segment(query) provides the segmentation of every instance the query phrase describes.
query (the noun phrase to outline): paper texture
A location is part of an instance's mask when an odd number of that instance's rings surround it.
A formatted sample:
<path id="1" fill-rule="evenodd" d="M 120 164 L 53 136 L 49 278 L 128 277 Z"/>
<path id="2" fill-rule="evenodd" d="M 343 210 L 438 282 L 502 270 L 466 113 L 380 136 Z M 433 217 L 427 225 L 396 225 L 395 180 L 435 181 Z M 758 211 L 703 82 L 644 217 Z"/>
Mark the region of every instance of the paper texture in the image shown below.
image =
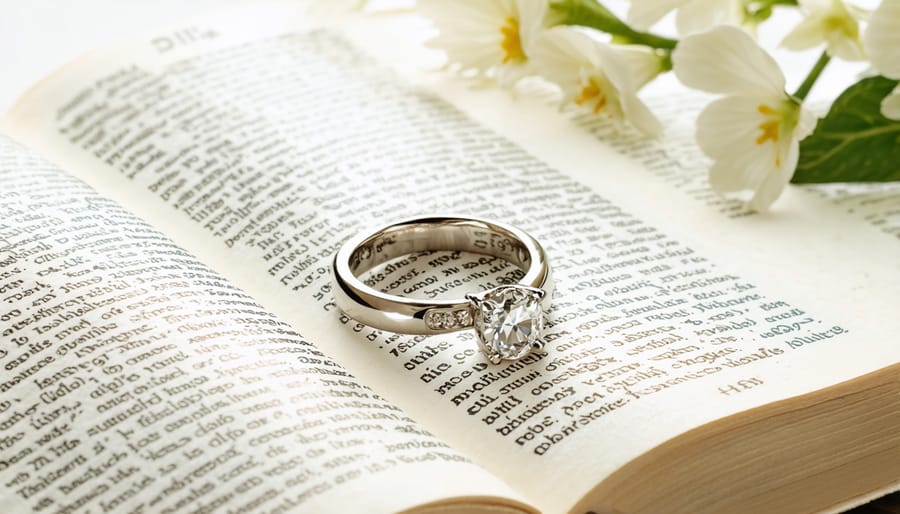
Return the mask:
<path id="1" fill-rule="evenodd" d="M 442 499 L 471 497 L 471 503 L 499 504 L 489 496 L 515 496 L 507 487 L 448 447 L 356 379 L 222 277 L 124 209 L 74 179 L 0 137 L 0 261 L 3 265 L 0 360 L 3 364 L 0 478 L 0 511 L 109 512 L 125 509 L 159 512 L 214 512 L 232 510 L 393 512 Z"/>
<path id="2" fill-rule="evenodd" d="M 147 47 L 89 58 L 36 90 L 18 105 L 8 123 L 13 134 L 49 155 L 89 183 L 132 208 L 309 338 L 315 345 L 467 457 L 473 458 L 549 512 L 562 511 L 609 473 L 666 440 L 693 427 L 754 406 L 814 390 L 897 361 L 899 321 L 878 298 L 890 298 L 899 285 L 900 245 L 890 236 L 804 191 L 788 195 L 778 216 L 730 217 L 705 195 L 672 182 L 698 182 L 696 171 L 682 181 L 679 162 L 649 168 L 639 149 L 649 143 L 617 139 L 612 147 L 538 100 L 511 96 L 501 91 L 473 91 L 464 82 L 420 72 L 428 57 L 409 50 L 410 22 L 371 19 L 343 30 L 294 30 L 265 37 L 231 33 L 233 25 L 201 27 L 192 44 L 163 53 Z M 474 349 L 471 333 L 425 338 L 381 333 L 338 315 L 330 298 L 330 259 L 341 242 L 365 224 L 426 212 L 449 212 L 499 219 L 526 229 L 547 246 L 558 284 L 546 350 L 513 364 L 490 368 Z M 513 271 L 501 264 L 450 255 L 417 256 L 418 262 L 398 266 L 376 283 L 408 294 L 460 296 L 470 284 L 515 279 Z"/>

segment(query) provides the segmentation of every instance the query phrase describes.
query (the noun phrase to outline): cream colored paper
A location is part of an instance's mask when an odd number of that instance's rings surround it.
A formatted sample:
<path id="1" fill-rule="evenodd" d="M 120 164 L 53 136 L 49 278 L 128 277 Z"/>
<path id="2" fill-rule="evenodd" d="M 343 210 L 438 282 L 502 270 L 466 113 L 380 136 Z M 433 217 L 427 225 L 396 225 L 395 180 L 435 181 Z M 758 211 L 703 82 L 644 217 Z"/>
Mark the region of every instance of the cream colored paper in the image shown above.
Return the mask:
<path id="1" fill-rule="evenodd" d="M 609 473 L 673 436 L 710 421 L 775 400 L 804 393 L 898 362 L 897 319 L 892 315 L 900 278 L 900 246 L 889 236 L 809 193 L 790 190 L 773 215 L 729 218 L 596 139 L 540 99 L 475 88 L 461 80 L 426 71 L 434 57 L 416 48 L 422 25 L 414 18 L 366 18 L 339 29 L 383 63 L 374 65 L 329 32 L 310 37 L 283 15 L 270 33 L 300 30 L 298 34 L 260 43 L 248 30 L 264 23 L 208 24 L 210 37 L 157 56 L 151 45 L 86 58 L 36 89 L 9 116 L 7 130 L 161 228 L 316 343 L 323 350 L 453 446 L 490 469 L 548 512 L 562 511 Z M 505 370 L 479 369 L 481 356 L 463 353 L 472 337 L 450 336 L 419 341 L 379 334 L 340 318 L 327 306 L 328 259 L 336 244 L 364 222 L 438 208 L 490 214 L 521 225 L 548 245 L 561 286 L 552 334 L 558 334 L 546 356 Z M 215 117 L 181 130 L 165 143 L 171 156 L 194 140 L 208 154 L 205 138 L 251 144 L 224 149 L 223 155 L 241 155 L 219 177 L 231 187 L 240 181 L 227 175 L 243 165 L 263 172 L 251 197 L 263 202 L 246 208 L 274 222 L 268 253 L 286 240 L 311 244 L 286 266 L 300 270 L 293 276 L 267 262 L 262 234 L 246 240 L 265 223 L 241 231 L 242 223 L 203 228 L 208 221 L 191 222 L 173 193 L 160 200 L 166 189 L 184 178 L 188 189 L 201 180 L 185 169 L 163 166 L 174 178 L 165 183 L 118 160 L 110 167 L 90 152 L 76 149 L 91 137 L 71 143 L 78 113 L 88 113 L 90 102 L 76 102 L 78 91 L 109 96 L 108 83 L 87 86 L 130 63 L 138 63 L 117 92 L 165 73 L 166 90 L 183 93 L 178 105 L 193 97 L 233 123 L 216 126 Z M 470 385 L 494 372 L 500 377 L 456 403 L 434 385 L 455 376 Z M 135 132 L 167 117 L 158 103 L 135 108 L 133 117 L 111 127 Z M 524 419 L 505 436 L 483 418 L 500 406 L 496 419 Z M 240 218 L 245 204 L 236 188 L 231 197 L 210 196 L 208 208 L 219 198 Z M 478 126 L 433 97 L 431 90 L 512 143 Z M 383 68 L 395 68 L 423 89 L 410 89 Z M 540 456 L 535 454 L 545 436 L 564 435 Z M 327 58 L 304 71 L 317 45 Z M 463 272 L 438 264 L 436 275 L 459 277 Z M 239 41 L 248 42 L 238 57 L 222 58 Z M 667 284 L 683 289 L 698 279 L 698 286 L 660 294 Z M 660 257 L 631 263 L 629 253 Z M 664 359 L 669 347 L 685 351 Z M 487 413 L 469 414 L 483 402 Z M 254 137 L 274 143 L 266 149 Z"/>
<path id="2" fill-rule="evenodd" d="M 0 136 L 0 260 L 2 264 L 1 359 L 5 370 L 0 381 L 2 440 L 0 511 L 9 512 L 48 510 L 52 512 L 95 511 L 213 512 L 228 509 L 264 509 L 268 512 L 343 511 L 392 512 L 437 503 L 446 508 L 491 509 L 506 512 L 527 510 L 504 484 L 451 449 L 321 353 L 226 280 L 127 211 L 75 179 Z"/>

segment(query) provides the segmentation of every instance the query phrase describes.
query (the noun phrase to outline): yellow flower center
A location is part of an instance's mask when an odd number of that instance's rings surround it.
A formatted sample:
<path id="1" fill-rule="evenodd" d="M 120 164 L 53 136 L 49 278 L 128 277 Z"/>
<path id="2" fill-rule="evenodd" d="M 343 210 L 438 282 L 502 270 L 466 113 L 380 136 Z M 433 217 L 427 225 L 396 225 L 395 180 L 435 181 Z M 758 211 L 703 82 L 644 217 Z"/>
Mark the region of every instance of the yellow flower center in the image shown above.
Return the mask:
<path id="1" fill-rule="evenodd" d="M 858 23 L 844 9 L 844 12 L 830 15 L 826 17 L 823 23 L 826 31 L 840 33 L 850 39 L 858 39 L 859 35 L 859 30 Z"/>
<path id="2" fill-rule="evenodd" d="M 758 107 L 758 111 L 769 118 L 775 118 L 773 119 L 768 119 L 759 125 L 761 133 L 756 140 L 756 144 L 761 145 L 767 141 L 778 142 L 779 136 L 780 119 L 778 119 L 778 112 L 771 107 L 765 104 L 760 104 Z"/>
<path id="3" fill-rule="evenodd" d="M 500 31 L 503 37 L 501 43 L 501 47 L 504 52 L 502 63 L 505 64 L 515 61 L 522 61 L 526 59 L 522 46 L 519 31 L 519 25 L 518 20 L 512 17 L 507 17 L 504 24 L 501 26 Z"/>
<path id="4" fill-rule="evenodd" d="M 758 146 L 770 141 L 775 147 L 775 168 L 781 168 L 781 154 L 785 149 L 783 144 L 779 144 L 784 137 L 791 138 L 794 130 L 798 125 L 800 117 L 800 104 L 791 99 L 786 99 L 777 107 L 762 103 L 757 106 L 757 111 L 765 117 L 758 127 L 760 132 L 755 141 Z"/>
<path id="5" fill-rule="evenodd" d="M 756 110 L 768 118 L 758 126 L 762 133 L 755 140 L 757 145 L 761 145 L 769 141 L 776 145 L 775 164 L 775 168 L 780 168 L 781 160 L 777 147 L 779 136 L 781 121 L 778 111 L 770 106 L 765 104 L 760 104 Z"/>
<path id="6" fill-rule="evenodd" d="M 587 82 L 582 88 L 579 94 L 574 98 L 574 102 L 579 105 L 583 105 L 596 99 L 596 103 L 592 111 L 596 114 L 600 112 L 607 104 L 607 98 L 594 76 L 590 77 Z"/>

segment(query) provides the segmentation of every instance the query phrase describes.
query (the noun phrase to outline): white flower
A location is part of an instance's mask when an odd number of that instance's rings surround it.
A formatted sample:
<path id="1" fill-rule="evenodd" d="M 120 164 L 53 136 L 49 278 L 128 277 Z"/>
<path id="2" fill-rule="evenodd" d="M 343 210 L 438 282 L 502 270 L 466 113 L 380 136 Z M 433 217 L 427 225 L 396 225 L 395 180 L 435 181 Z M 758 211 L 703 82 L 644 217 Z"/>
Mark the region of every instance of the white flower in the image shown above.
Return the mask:
<path id="1" fill-rule="evenodd" d="M 570 26 L 559 26 L 544 31 L 535 41 L 531 53 L 534 66 L 543 77 L 559 85 L 564 95 L 564 101 L 584 106 L 595 113 L 606 115 L 619 124 L 627 122 L 645 134 L 653 136 L 661 133 L 662 125 L 636 94 L 637 89 L 661 71 L 661 60 L 651 49 L 644 47 L 615 47 L 598 39 L 596 30 Z"/>
<path id="2" fill-rule="evenodd" d="M 864 11 L 851 5 L 846 4 L 841 0 L 799 0 L 798 3 L 806 14 L 805 19 L 786 35 L 782 42 L 782 46 L 791 50 L 803 50 L 825 44 L 827 53 L 832 56 L 851 61 L 865 59 L 865 54 L 860 36 L 858 19 L 864 16 Z"/>
<path id="3" fill-rule="evenodd" d="M 643 30 L 649 28 L 670 12 L 677 9 L 676 20 L 676 27 L 680 35 L 685 35 L 706 30 L 712 27 L 720 25 L 730 25 L 741 26 L 749 22 L 745 14 L 745 6 L 746 0 L 632 0 L 627 15 L 627 19 L 630 25 Z"/>
<path id="4" fill-rule="evenodd" d="M 811 132 L 815 124 L 815 117 L 784 91 L 785 78 L 774 59 L 758 46 L 748 34 L 734 27 L 721 26 L 704 33 L 685 37 L 673 53 L 674 73 L 685 85 L 712 93 L 726 95 L 708 105 L 698 118 L 696 138 L 701 149 L 714 160 L 709 177 L 712 188 L 721 193 L 753 191 L 749 203 L 754 210 L 764 211 L 775 201 L 789 181 L 797 165 L 800 141 Z"/>
<path id="5" fill-rule="evenodd" d="M 463 70 L 474 70 L 481 73 L 492 72 L 503 83 L 509 84 L 530 73 L 528 50 L 534 38 L 548 23 L 547 11 L 549 3 L 544 0 L 420 0 L 417 4 L 418 11 L 432 20 L 440 33 L 427 43 L 433 47 L 445 50 L 450 62 L 460 64 Z"/>
<path id="6" fill-rule="evenodd" d="M 874 11 L 865 35 L 865 44 L 873 65 L 880 74 L 892 79 L 900 79 L 900 0 L 883 0 L 879 7 Z M 882 101 L 881 108 L 883 116 L 900 121 L 900 85 Z"/>

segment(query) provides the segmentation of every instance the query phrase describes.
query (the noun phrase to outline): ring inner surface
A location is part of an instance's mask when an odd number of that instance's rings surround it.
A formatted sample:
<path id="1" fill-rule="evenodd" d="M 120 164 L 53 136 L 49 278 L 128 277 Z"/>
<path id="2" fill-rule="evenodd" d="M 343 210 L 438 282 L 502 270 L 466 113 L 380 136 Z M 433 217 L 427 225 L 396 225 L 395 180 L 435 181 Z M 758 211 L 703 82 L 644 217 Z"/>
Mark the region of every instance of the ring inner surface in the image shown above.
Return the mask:
<path id="1" fill-rule="evenodd" d="M 389 260 L 413 253 L 430 250 L 463 251 L 503 258 L 523 270 L 527 272 L 532 264 L 532 257 L 526 245 L 515 235 L 499 227 L 487 227 L 480 223 L 461 221 L 455 222 L 408 224 L 392 226 L 368 238 L 353 250 L 348 264 L 351 272 L 357 276 Z"/>

